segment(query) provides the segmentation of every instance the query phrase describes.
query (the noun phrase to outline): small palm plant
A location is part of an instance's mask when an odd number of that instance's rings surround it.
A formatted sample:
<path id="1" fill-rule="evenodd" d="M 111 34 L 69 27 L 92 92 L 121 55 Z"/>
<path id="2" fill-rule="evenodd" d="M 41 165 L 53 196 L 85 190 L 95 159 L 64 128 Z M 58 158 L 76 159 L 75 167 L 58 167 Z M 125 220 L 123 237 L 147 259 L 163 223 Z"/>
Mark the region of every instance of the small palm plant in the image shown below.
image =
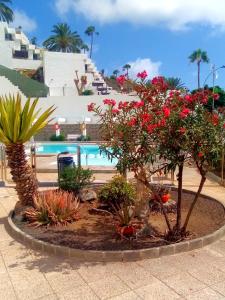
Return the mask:
<path id="1" fill-rule="evenodd" d="M 34 198 L 37 193 L 37 183 L 31 167 L 28 164 L 26 157 L 24 144 L 31 139 L 31 137 L 35 135 L 48 124 L 50 116 L 54 110 L 53 105 L 40 115 L 39 114 L 40 110 L 35 111 L 39 99 L 35 99 L 32 103 L 29 98 L 23 107 L 21 101 L 21 97 L 19 94 L 15 97 L 10 95 L 9 97 L 0 97 L 0 141 L 5 145 L 8 164 L 11 170 L 12 178 L 16 185 L 16 190 L 20 201 L 22 205 L 33 205 Z"/>

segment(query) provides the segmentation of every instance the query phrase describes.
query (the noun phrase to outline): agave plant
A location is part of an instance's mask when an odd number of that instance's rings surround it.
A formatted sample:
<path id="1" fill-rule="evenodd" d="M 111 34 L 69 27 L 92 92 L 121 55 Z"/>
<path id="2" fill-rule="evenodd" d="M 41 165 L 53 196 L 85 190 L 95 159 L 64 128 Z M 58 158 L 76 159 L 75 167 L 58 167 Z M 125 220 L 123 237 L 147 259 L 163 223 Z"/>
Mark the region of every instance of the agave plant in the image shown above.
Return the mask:
<path id="1" fill-rule="evenodd" d="M 47 109 L 46 111 L 39 115 L 40 110 L 35 111 L 36 107 L 38 103 L 38 99 L 36 99 L 32 102 L 29 98 L 23 107 L 21 101 L 21 97 L 18 93 L 17 97 L 11 96 L 0 97 L 0 141 L 5 145 L 8 164 L 11 170 L 12 178 L 16 185 L 16 190 L 20 201 L 22 205 L 33 205 L 34 198 L 37 193 L 37 183 L 31 167 L 28 164 L 26 157 L 24 144 L 31 139 L 31 137 L 35 135 L 48 124 L 50 116 L 54 110 L 53 106 Z"/>
<path id="2" fill-rule="evenodd" d="M 79 200 L 71 193 L 63 191 L 57 191 L 51 190 L 38 194 L 34 201 L 34 208 L 30 208 L 25 212 L 25 216 L 32 225 L 36 227 L 43 226 L 65 226 L 69 223 L 71 223 L 77 219 L 77 214 L 79 206 Z"/>

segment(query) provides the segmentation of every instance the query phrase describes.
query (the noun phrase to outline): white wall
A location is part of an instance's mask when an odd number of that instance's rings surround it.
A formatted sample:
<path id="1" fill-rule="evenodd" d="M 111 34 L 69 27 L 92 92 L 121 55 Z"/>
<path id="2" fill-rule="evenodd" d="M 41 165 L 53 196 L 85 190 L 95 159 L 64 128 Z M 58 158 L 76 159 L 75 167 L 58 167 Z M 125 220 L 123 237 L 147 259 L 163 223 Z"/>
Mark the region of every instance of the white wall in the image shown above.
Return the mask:
<path id="1" fill-rule="evenodd" d="M 67 92 L 64 93 L 66 95 L 71 95 L 78 96 L 78 92 L 74 80 L 77 79 L 76 75 L 76 71 L 78 71 L 78 78 L 80 79 L 83 75 L 87 76 L 88 82 L 92 82 L 94 79 L 93 75 L 85 73 L 85 61 L 88 59 L 86 54 L 69 53 L 55 52 L 44 52 L 43 62 L 45 83 L 50 89 L 50 95 L 54 96 L 59 95 L 63 95 L 63 89 Z"/>
<path id="2" fill-rule="evenodd" d="M 20 69 L 35 70 L 42 66 L 42 62 L 41 60 L 25 59 L 14 59 L 16 58 L 12 59 L 12 68 L 15 69 Z"/>
<path id="3" fill-rule="evenodd" d="M 45 83 L 48 85 L 53 78 L 52 86 L 59 87 L 63 87 L 66 83 L 68 87 L 75 87 L 74 80 L 76 77 L 75 71 L 78 71 L 79 76 L 84 74 L 85 72 L 84 62 L 85 56 L 84 54 L 65 53 L 57 52 L 48 52 L 44 52 L 43 62 L 45 79 Z"/>
<path id="4" fill-rule="evenodd" d="M 54 111 L 53 116 L 56 119 L 51 123 L 55 123 L 59 117 L 66 119 L 66 123 L 70 124 L 74 124 L 83 121 L 85 117 L 91 118 L 91 123 L 97 123 L 97 119 L 95 118 L 93 113 L 87 111 L 87 105 L 93 102 L 99 105 L 103 105 L 103 101 L 107 96 L 94 96 L 88 96 L 66 97 L 57 97 L 39 98 L 39 106 L 42 110 L 46 109 L 52 105 L 56 107 L 55 113 Z M 116 95 L 112 97 L 118 102 L 121 101 L 128 101 L 137 100 L 137 97 L 133 96 L 123 95 Z"/>

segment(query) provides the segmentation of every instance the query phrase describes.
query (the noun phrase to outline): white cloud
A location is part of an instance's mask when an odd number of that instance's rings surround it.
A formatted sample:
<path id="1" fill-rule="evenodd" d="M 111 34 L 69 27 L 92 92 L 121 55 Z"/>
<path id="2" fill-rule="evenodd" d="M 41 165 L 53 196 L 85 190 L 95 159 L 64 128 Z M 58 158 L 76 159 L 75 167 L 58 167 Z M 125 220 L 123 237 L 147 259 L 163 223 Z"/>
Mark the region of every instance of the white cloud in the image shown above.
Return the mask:
<path id="1" fill-rule="evenodd" d="M 137 73 L 141 72 L 145 70 L 148 74 L 148 78 L 151 78 L 155 76 L 159 75 L 159 69 L 162 63 L 160 62 L 153 62 L 151 59 L 147 58 L 139 58 L 135 61 L 128 62 L 128 63 L 131 67 L 130 71 L 129 69 L 129 74 L 131 78 L 136 78 Z"/>
<path id="2" fill-rule="evenodd" d="M 187 28 L 190 24 L 200 24 L 209 25 L 213 27 L 217 26 L 225 29 L 225 0 L 152 0 L 55 0 L 55 5 L 59 14 L 66 14 L 72 10 L 77 13 L 83 14 L 86 18 L 94 21 L 98 21 L 102 23 L 107 23 L 125 21 L 135 24 L 159 25 L 163 25 L 172 30 L 178 30 Z"/>
<path id="3" fill-rule="evenodd" d="M 19 10 L 15 10 L 14 13 L 14 20 L 12 24 L 15 27 L 21 26 L 23 30 L 23 31 L 28 32 L 28 33 L 33 31 L 37 28 L 37 24 L 35 20 L 26 15 L 27 14 L 23 11 Z"/>

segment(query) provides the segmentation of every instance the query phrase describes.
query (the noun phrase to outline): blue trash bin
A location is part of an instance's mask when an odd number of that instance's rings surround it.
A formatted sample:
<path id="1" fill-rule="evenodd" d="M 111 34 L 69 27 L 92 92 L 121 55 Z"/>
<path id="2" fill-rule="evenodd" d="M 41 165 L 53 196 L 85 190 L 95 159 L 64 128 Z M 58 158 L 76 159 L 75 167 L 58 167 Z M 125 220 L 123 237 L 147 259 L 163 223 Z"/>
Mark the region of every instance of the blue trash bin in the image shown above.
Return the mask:
<path id="1" fill-rule="evenodd" d="M 67 168 L 74 168 L 75 166 L 75 164 L 72 156 L 69 156 L 68 153 L 60 153 L 58 156 L 57 160 L 58 168 L 58 180 L 60 180 L 60 174 Z M 64 156 L 61 156 L 62 155 Z"/>

